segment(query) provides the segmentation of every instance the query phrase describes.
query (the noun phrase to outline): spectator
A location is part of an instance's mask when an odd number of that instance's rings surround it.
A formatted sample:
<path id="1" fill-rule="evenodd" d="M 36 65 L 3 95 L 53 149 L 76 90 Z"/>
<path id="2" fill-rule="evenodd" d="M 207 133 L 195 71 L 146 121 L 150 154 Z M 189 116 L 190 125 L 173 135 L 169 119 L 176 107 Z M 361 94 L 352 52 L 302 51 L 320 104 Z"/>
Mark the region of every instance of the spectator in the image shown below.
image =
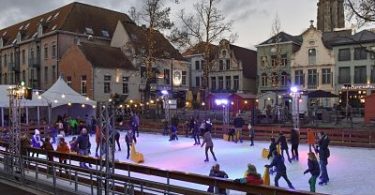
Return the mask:
<path id="1" fill-rule="evenodd" d="M 81 155 L 86 156 L 88 155 L 88 149 L 90 144 L 89 137 L 87 134 L 87 130 L 88 129 L 84 128 L 81 130 L 81 134 L 78 137 L 76 141 L 78 149 L 78 153 Z M 86 168 L 88 168 L 84 162 L 80 162 L 80 166 Z"/>
<path id="2" fill-rule="evenodd" d="M 73 136 L 75 137 L 72 137 L 71 141 L 69 141 L 70 148 L 71 152 L 74 152 L 78 154 L 79 150 L 78 152 L 78 147 L 76 146 L 78 146 L 76 141 L 77 139 L 77 137 Z"/>
<path id="3" fill-rule="evenodd" d="M 41 145 L 41 149 L 46 151 L 47 153 L 47 159 L 49 162 L 53 162 L 53 154 L 49 153 L 50 151 L 54 151 L 54 149 L 51 143 L 50 142 L 50 137 L 46 137 L 44 141 L 42 147 Z M 52 173 L 52 164 L 49 164 L 48 171 L 51 175 Z"/>
<path id="4" fill-rule="evenodd" d="M 38 149 L 42 148 L 41 147 L 41 140 L 42 142 L 40 135 L 40 131 L 37 129 L 35 129 L 34 134 L 32 138 L 32 147 Z M 34 157 L 34 153 L 33 152 L 32 157 Z M 36 156 L 38 157 L 38 153 Z"/>
<path id="5" fill-rule="evenodd" d="M 21 142 L 21 155 L 24 156 L 29 157 L 28 151 L 27 150 L 31 145 L 30 140 L 27 135 L 26 133 L 22 133 L 20 140 Z"/>
<path id="6" fill-rule="evenodd" d="M 64 137 L 61 137 L 58 143 L 60 143 L 57 146 L 56 151 L 62 153 L 69 154 L 70 152 L 70 150 L 68 144 L 66 142 Z M 59 157 L 59 163 L 66 164 L 67 164 L 67 160 L 63 157 Z M 61 167 L 59 170 L 61 176 Z M 65 167 L 65 171 L 67 174 L 67 170 Z"/>
<path id="7" fill-rule="evenodd" d="M 239 183 L 248 184 L 259 185 L 263 184 L 263 180 L 261 176 L 257 171 L 255 166 L 254 165 L 249 163 L 247 171 L 245 172 L 245 176 L 244 178 L 236 179 L 234 181 Z"/>
<path id="8" fill-rule="evenodd" d="M 228 178 L 228 176 L 225 171 L 220 170 L 220 165 L 218 164 L 216 164 L 211 168 L 209 176 L 212 177 L 224 178 Z M 220 188 L 215 187 L 217 186 L 209 186 L 208 190 L 206 191 L 213 193 L 222 195 L 226 195 L 226 189 Z"/>

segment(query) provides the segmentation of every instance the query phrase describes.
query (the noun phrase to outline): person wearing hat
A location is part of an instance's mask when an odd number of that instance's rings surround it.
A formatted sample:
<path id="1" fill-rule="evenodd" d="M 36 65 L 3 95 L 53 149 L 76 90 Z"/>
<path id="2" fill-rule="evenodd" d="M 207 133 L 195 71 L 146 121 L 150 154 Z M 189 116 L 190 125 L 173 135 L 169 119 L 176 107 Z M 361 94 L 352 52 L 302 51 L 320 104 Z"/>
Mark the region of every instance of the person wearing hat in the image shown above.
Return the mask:
<path id="1" fill-rule="evenodd" d="M 256 166 L 250 163 L 249 163 L 247 167 L 247 169 L 244 176 L 245 176 L 244 178 L 236 179 L 235 178 L 235 182 L 251 184 L 259 185 L 263 184 L 263 180 L 261 176 L 257 171 Z"/>
<path id="2" fill-rule="evenodd" d="M 270 168 L 275 166 L 276 168 L 276 175 L 274 179 L 275 185 L 277 187 L 279 187 L 278 180 L 279 182 L 280 177 L 283 177 L 288 184 L 289 188 L 294 189 L 293 185 L 292 184 L 288 178 L 287 175 L 286 171 L 286 167 L 284 163 L 284 157 L 281 155 L 276 151 L 274 151 L 273 154 L 273 159 L 270 165 L 265 165 L 265 167 Z"/>
<path id="3" fill-rule="evenodd" d="M 215 164 L 211 169 L 209 175 L 210 177 L 227 178 L 229 178 L 228 177 L 227 173 L 221 170 L 220 171 L 220 166 L 219 164 Z M 218 188 L 214 186 L 209 186 L 208 190 L 206 191 L 211 192 L 216 194 L 220 194 L 224 195 L 227 194 L 225 188 Z"/>
<path id="4" fill-rule="evenodd" d="M 42 141 L 40 135 L 40 131 L 37 129 L 34 130 L 34 135 L 32 137 L 32 147 L 35 148 L 40 149 L 41 147 L 41 143 Z M 34 153 L 33 152 L 32 157 L 34 157 Z M 36 156 L 38 157 L 38 153 Z"/>

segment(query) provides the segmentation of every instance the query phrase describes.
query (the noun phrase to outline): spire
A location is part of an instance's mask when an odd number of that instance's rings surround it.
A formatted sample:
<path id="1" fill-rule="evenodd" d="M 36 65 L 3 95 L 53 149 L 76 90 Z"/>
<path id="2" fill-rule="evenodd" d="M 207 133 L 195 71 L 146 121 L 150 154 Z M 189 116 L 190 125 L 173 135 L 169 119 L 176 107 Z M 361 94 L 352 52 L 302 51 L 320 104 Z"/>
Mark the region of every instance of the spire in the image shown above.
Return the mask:
<path id="1" fill-rule="evenodd" d="M 330 32 L 334 30 L 336 28 L 344 28 L 345 26 L 344 5 L 344 0 L 319 0 L 318 4 L 317 23 L 317 29 L 322 31 L 325 32 Z"/>

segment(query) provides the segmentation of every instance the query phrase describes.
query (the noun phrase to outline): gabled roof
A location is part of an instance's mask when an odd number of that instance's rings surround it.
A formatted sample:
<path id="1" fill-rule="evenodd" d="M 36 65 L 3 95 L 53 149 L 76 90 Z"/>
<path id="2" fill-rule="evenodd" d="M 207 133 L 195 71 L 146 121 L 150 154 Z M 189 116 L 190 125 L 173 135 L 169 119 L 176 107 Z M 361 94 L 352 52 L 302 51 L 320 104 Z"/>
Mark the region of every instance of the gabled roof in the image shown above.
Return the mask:
<path id="1" fill-rule="evenodd" d="M 333 46 L 346 45 L 357 44 L 370 43 L 374 43 L 375 41 L 375 33 L 367 30 L 363 30 L 363 31 L 357 33 L 353 35 L 349 34 L 342 36 L 337 37 L 331 41 L 331 45 Z"/>
<path id="2" fill-rule="evenodd" d="M 171 43 L 158 31 L 153 29 L 152 34 L 152 35 L 155 41 L 154 46 L 153 54 L 152 56 L 157 58 L 164 59 L 169 59 L 174 58 L 175 60 L 179 60 L 183 61 L 185 60 L 179 51 L 173 47 Z M 133 46 L 138 54 L 144 53 L 147 54 L 147 42 L 148 44 L 147 39 L 148 28 L 144 27 L 141 27 L 135 24 L 134 22 L 130 21 L 122 21 L 122 23 L 124 27 L 128 34 Z"/>
<path id="3" fill-rule="evenodd" d="M 35 36 L 38 30 L 39 24 L 43 24 L 43 33 L 53 32 L 54 31 L 59 30 L 82 34 L 92 34 L 93 36 L 97 36 L 109 38 L 112 37 L 114 31 L 118 20 L 125 21 L 129 21 L 130 19 L 126 14 L 90 5 L 75 2 L 54 10 L 19 23 L 0 30 L 0 38 L 3 38 L 4 42 L 4 46 L 12 44 L 19 32 L 22 34 L 22 40 L 26 40 Z M 109 37 L 105 36 L 106 32 L 108 33 Z"/>
<path id="4" fill-rule="evenodd" d="M 256 51 L 244 48 L 230 44 L 230 48 L 233 52 L 237 61 L 241 61 L 242 63 L 243 73 L 244 77 L 249 78 L 255 79 L 257 75 L 257 53 Z"/>
<path id="5" fill-rule="evenodd" d="M 192 47 L 187 49 L 183 54 L 183 56 L 187 56 L 199 54 L 204 54 L 206 49 L 206 45 L 207 43 L 210 48 L 210 60 L 212 60 L 214 59 L 216 54 L 218 50 L 218 46 L 215 45 L 210 43 L 201 42 Z"/>
<path id="6" fill-rule="evenodd" d="M 302 39 L 302 37 L 300 36 L 293 36 L 284 32 L 279 32 L 279 33 L 275 35 L 267 40 L 259 44 L 258 46 L 272 44 L 288 42 L 292 42 L 298 45 L 301 45 Z"/>
<path id="7" fill-rule="evenodd" d="M 118 68 L 130 70 L 136 70 L 136 69 L 120 49 L 103 45 L 97 45 L 99 44 L 81 42 L 78 46 L 78 47 L 82 52 L 85 56 L 87 60 L 91 62 L 91 63 L 94 67 L 107 68 Z"/>

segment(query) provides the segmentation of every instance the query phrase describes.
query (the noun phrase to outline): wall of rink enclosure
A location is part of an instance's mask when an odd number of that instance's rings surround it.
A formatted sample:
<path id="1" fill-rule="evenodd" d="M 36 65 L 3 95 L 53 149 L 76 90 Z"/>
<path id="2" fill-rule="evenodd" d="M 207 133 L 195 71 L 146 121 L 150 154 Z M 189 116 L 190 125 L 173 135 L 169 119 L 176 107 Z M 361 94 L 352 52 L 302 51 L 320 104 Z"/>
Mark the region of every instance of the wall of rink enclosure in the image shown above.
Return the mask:
<path id="1" fill-rule="evenodd" d="M 4 177 L 9 180 L 13 179 L 22 185 L 36 189 L 52 192 L 55 194 L 134 194 L 150 195 L 157 194 L 188 194 L 201 195 L 210 194 L 208 192 L 187 187 L 191 185 L 199 185 L 206 186 L 211 185 L 237 192 L 246 192 L 252 195 L 308 195 L 319 194 L 302 191 L 297 191 L 262 185 L 258 186 L 254 185 L 236 183 L 231 180 L 217 178 L 213 178 L 201 175 L 181 172 L 177 171 L 170 171 L 134 164 L 119 162 L 114 162 L 115 173 L 106 178 L 104 172 L 99 170 L 100 159 L 56 152 L 47 152 L 39 149 L 31 148 L 27 148 L 27 153 L 34 153 L 39 155 L 39 157 L 22 156 L 23 173 L 18 172 L 10 173 L 10 168 L 8 163 L 10 155 L 6 150 L 8 144 L 0 141 L 0 171 Z M 93 167 L 90 169 L 80 168 L 77 164 L 81 161 L 91 163 Z M 109 191 L 102 187 L 105 182 L 109 182 L 111 187 Z M 67 159 L 67 164 L 62 164 L 58 163 L 58 158 L 62 158 Z M 54 162 L 45 160 L 47 155 L 54 156 Z M 171 180 L 176 181 L 180 181 L 181 185 L 170 184 Z M 140 179 L 144 177 L 153 179 Z"/>

